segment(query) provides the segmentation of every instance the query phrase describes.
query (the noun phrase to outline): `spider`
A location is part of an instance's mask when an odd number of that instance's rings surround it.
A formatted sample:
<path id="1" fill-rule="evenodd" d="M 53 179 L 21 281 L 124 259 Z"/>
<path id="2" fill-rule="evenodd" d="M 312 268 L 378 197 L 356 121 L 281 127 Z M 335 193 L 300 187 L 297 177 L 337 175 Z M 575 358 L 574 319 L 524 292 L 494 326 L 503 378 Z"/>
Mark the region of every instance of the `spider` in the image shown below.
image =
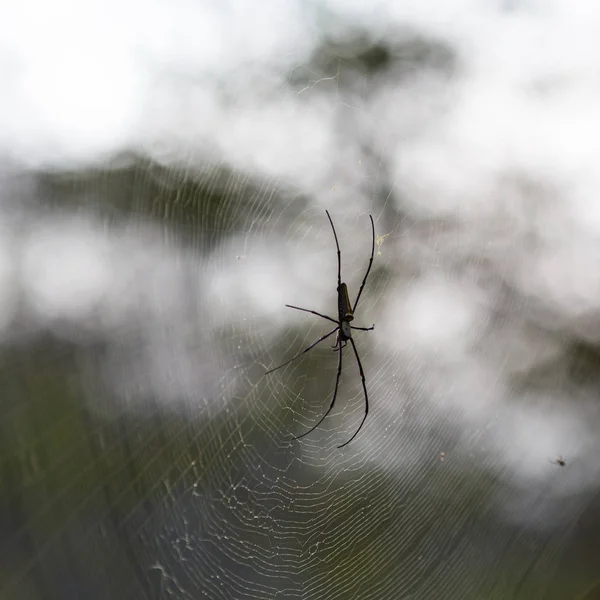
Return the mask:
<path id="1" fill-rule="evenodd" d="M 566 462 L 562 456 L 563 455 L 558 455 L 555 460 L 549 462 L 551 462 L 551 463 L 562 467 L 566 466 Z"/>
<path id="2" fill-rule="evenodd" d="M 372 231 L 372 248 L 368 266 L 357 296 L 353 306 L 350 302 L 347 285 L 341 281 L 341 253 L 335 228 L 328 211 L 325 211 L 332 228 L 337 250 L 338 271 L 337 276 L 338 310 L 338 318 L 335 319 L 312 310 L 286 304 L 286 307 L 313 314 L 336 324 L 334 329 L 320 338 L 301 352 L 289 360 L 272 369 L 266 371 L 265 376 L 289 364 L 309 351 L 321 342 L 337 332 L 337 338 L 335 343 L 332 347 L 334 351 L 339 352 L 337 375 L 331 403 L 326 412 L 314 426 L 304 433 L 298 436 L 293 436 L 296 440 L 308 435 L 320 425 L 333 409 L 336 400 L 342 368 L 343 349 L 349 340 L 355 355 L 362 381 L 365 401 L 365 412 L 359 427 L 349 440 L 337 447 L 342 448 L 351 442 L 359 433 L 367 417 L 369 409 L 368 393 L 363 369 L 352 334 L 352 330 L 370 331 L 374 329 L 374 325 L 368 328 L 351 326 L 354 315 L 373 263 L 375 243 L 375 232 L 373 218 L 369 215 Z"/>

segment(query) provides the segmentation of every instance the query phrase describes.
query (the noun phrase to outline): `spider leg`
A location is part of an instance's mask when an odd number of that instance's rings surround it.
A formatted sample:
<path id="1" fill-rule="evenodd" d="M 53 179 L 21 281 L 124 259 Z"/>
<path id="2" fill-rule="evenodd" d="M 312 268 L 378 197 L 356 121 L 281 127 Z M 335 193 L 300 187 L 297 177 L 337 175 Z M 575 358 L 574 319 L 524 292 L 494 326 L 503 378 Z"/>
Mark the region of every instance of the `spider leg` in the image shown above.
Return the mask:
<path id="1" fill-rule="evenodd" d="M 330 347 L 335 351 L 337 351 L 339 345 L 340 331 L 342 330 L 339 330 L 334 343 L 335 344 Z"/>
<path id="2" fill-rule="evenodd" d="M 364 287 L 366 283 L 369 273 L 371 269 L 374 257 L 375 237 L 374 223 L 371 215 L 368 215 L 371 221 L 372 231 L 372 249 L 368 267 L 365 275 L 359 290 L 355 303 L 352 310 L 355 312 Z"/>
<path id="3" fill-rule="evenodd" d="M 322 336 L 316 341 L 304 350 L 302 351 L 291 359 L 270 370 L 266 371 L 265 374 L 266 375 L 275 371 L 289 364 L 310 350 L 318 344 L 326 339 L 334 333 L 340 328 L 336 327 L 335 329 L 326 334 Z"/>
<path id="4" fill-rule="evenodd" d="M 373 330 L 375 326 L 374 327 L 374 323 L 372 326 L 367 328 L 363 327 L 359 327 L 351 326 L 351 329 L 365 331 L 369 331 Z"/>
<path id="5" fill-rule="evenodd" d="M 337 373 L 335 386 L 331 403 L 327 411 L 315 425 L 303 434 L 293 437 L 297 440 L 307 435 L 313 431 L 321 424 L 331 411 L 333 409 L 337 395 L 342 367 L 342 358 L 343 354 L 341 350 L 341 338 L 338 338 L 339 354 L 338 368 Z"/>
<path id="6" fill-rule="evenodd" d="M 306 312 L 311 313 L 318 316 L 328 320 L 337 324 L 339 322 L 338 321 L 330 317 L 309 309 L 302 308 L 295 306 L 286 304 L 285 306 L 288 307 L 298 310 Z"/>
<path id="7" fill-rule="evenodd" d="M 341 285 L 341 254 L 338 240 L 336 232 L 332 220 L 328 211 L 326 209 L 326 213 L 331 224 L 336 244 L 337 251 L 338 269 L 338 289 Z"/>
<path id="8" fill-rule="evenodd" d="M 349 338 L 352 345 L 355 356 L 358 364 L 362 382 L 365 398 L 365 412 L 362 420 L 357 430 L 350 439 L 343 444 L 337 447 L 341 448 L 345 446 L 351 442 L 357 435 L 361 429 L 367 417 L 369 409 L 368 395 L 366 385 L 364 373 L 362 365 L 353 339 Z"/>
<path id="9" fill-rule="evenodd" d="M 337 347 L 337 343 L 336 341 L 336 346 L 332 346 L 333 351 L 339 351 L 341 347 L 341 349 L 345 348 L 347 344 L 347 341 L 345 340 L 343 340 L 343 345 L 342 345 L 339 347 Z"/>

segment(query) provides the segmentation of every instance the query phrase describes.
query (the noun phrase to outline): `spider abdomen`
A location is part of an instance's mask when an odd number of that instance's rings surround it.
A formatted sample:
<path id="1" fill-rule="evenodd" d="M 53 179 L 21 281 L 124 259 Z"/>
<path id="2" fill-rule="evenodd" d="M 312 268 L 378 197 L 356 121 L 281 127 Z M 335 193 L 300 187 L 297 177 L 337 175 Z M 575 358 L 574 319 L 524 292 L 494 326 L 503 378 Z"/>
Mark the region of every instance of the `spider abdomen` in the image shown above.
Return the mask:
<path id="1" fill-rule="evenodd" d="M 338 288 L 338 300 L 339 320 L 349 322 L 354 319 L 354 315 L 351 303 L 349 297 L 347 285 L 345 283 L 341 283 Z"/>

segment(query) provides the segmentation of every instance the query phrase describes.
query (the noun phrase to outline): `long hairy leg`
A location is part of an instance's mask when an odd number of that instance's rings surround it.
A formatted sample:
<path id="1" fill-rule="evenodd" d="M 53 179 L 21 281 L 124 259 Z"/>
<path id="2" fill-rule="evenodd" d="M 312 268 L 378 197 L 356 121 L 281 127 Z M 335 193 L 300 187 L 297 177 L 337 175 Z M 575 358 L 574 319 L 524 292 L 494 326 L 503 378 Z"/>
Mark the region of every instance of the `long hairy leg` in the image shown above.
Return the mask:
<path id="1" fill-rule="evenodd" d="M 371 269 L 374 257 L 375 237 L 374 223 L 371 214 L 369 216 L 371 222 L 372 230 L 372 249 L 370 258 L 367 270 L 359 290 L 355 303 L 353 307 L 353 312 L 355 312 L 357 307 L 364 287 Z"/>
<path id="2" fill-rule="evenodd" d="M 368 395 L 367 391 L 365 378 L 363 369 L 354 341 L 351 337 L 350 340 L 359 367 L 359 371 L 361 376 L 365 399 L 365 412 L 362 420 L 357 430 L 350 439 L 343 444 L 337 447 L 341 448 L 345 446 L 351 442 L 358 434 L 362 427 L 367 417 L 369 409 Z"/>
<path id="3" fill-rule="evenodd" d="M 291 359 L 277 366 L 276 367 L 265 372 L 265 376 L 266 375 L 275 371 L 289 364 L 313 348 L 318 344 L 326 339 L 334 333 L 340 328 L 337 327 L 331 331 L 320 338 L 308 347 L 295 356 Z"/>
<path id="4" fill-rule="evenodd" d="M 321 418 L 314 426 L 304 433 L 298 436 L 294 436 L 297 440 L 307 435 L 316 429 L 324 420 L 332 410 L 334 406 L 338 391 L 339 384 L 342 367 L 342 361 L 343 353 L 341 350 L 341 336 L 338 340 L 339 356 L 338 367 L 335 386 L 331 403 L 327 411 Z"/>
<path id="5" fill-rule="evenodd" d="M 286 304 L 285 306 L 288 307 L 301 311 L 308 312 L 328 320 L 337 324 L 338 324 L 338 321 L 330 317 L 309 309 L 307 309 L 291 305 Z"/>

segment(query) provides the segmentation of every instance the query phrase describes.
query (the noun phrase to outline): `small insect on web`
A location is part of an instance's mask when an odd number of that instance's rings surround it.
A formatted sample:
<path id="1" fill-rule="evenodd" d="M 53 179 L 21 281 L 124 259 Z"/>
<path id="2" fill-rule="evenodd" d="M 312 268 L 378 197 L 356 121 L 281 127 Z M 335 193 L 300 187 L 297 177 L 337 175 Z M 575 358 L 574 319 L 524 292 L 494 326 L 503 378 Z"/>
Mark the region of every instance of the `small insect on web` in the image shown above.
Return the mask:
<path id="1" fill-rule="evenodd" d="M 337 278 L 338 308 L 338 320 L 312 310 L 286 304 L 287 307 L 313 314 L 336 324 L 334 329 L 320 338 L 294 357 L 272 369 L 266 371 L 265 375 L 273 372 L 289 364 L 309 351 L 321 342 L 337 332 L 336 343 L 332 348 L 339 353 L 337 375 L 332 400 L 328 409 L 318 422 L 314 426 L 304 433 L 293 437 L 300 439 L 313 431 L 320 425 L 333 409 L 336 400 L 342 368 L 343 350 L 350 340 L 358 366 L 364 392 L 365 410 L 363 418 L 358 428 L 351 438 L 337 448 L 342 448 L 351 442 L 359 433 L 367 417 L 369 409 L 368 395 L 363 367 L 354 341 L 352 337 L 352 330 L 369 331 L 374 329 L 374 325 L 368 328 L 351 326 L 354 315 L 373 263 L 375 244 L 375 232 L 373 218 L 369 215 L 372 231 L 372 248 L 368 266 L 357 296 L 353 306 L 350 302 L 347 285 L 341 281 L 341 254 L 336 231 L 328 211 L 325 211 L 332 228 L 337 250 L 338 271 Z"/>

